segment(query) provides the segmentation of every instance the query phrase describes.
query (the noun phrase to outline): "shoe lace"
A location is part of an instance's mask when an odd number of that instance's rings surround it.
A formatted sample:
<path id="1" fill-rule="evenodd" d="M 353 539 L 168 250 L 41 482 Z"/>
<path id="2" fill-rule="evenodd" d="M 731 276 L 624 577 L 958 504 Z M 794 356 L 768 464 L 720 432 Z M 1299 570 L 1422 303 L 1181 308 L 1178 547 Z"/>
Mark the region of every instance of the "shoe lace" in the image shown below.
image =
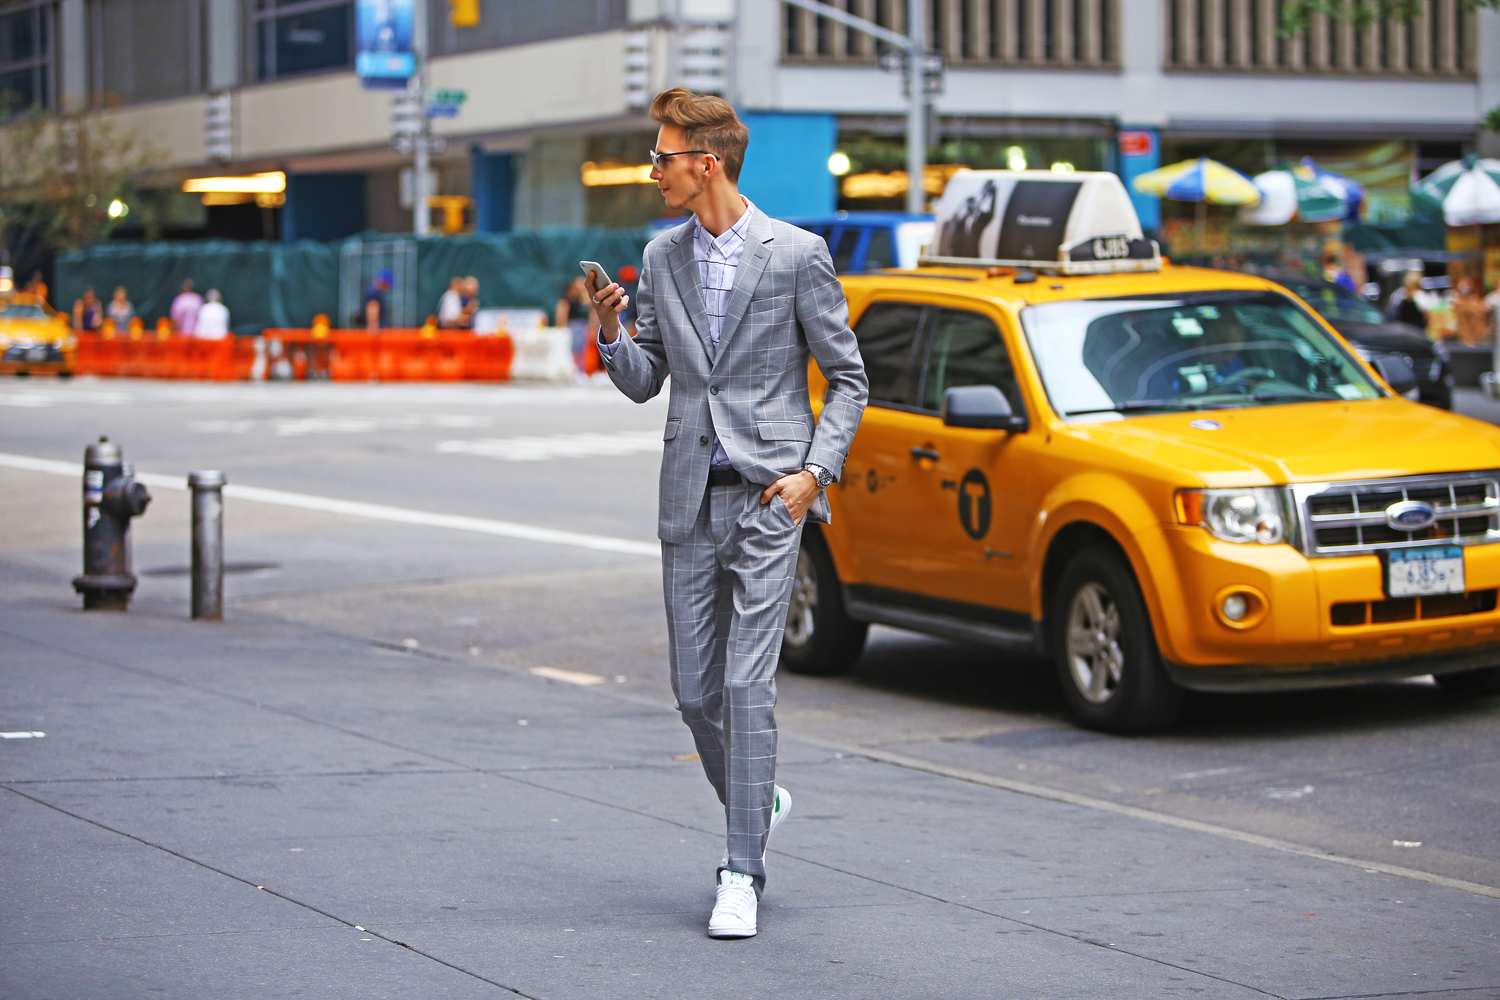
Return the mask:
<path id="1" fill-rule="evenodd" d="M 734 886 L 720 886 L 717 899 L 717 908 L 722 914 L 743 920 L 748 920 L 756 905 L 756 898 L 753 888 Z"/>

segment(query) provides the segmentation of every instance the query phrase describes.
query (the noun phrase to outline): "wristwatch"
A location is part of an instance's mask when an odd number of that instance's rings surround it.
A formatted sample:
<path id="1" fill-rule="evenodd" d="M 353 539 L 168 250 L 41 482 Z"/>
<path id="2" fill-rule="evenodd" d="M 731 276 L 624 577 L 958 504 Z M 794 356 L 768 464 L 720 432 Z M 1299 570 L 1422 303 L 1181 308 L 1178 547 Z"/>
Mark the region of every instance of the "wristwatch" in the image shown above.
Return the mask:
<path id="1" fill-rule="evenodd" d="M 826 490 L 828 486 L 834 482 L 835 478 L 834 474 L 828 470 L 815 464 L 809 463 L 804 466 L 804 470 L 811 473 L 815 476 L 819 490 Z"/>

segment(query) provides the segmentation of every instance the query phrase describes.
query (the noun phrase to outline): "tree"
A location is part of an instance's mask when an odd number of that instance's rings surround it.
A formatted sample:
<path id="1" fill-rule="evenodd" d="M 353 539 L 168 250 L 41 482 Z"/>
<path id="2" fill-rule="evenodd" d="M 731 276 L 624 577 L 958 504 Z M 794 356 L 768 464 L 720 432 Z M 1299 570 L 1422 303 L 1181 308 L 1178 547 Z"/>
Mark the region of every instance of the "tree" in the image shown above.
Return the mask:
<path id="1" fill-rule="evenodd" d="M 26 257 L 46 252 L 78 248 L 106 237 L 128 214 L 134 195 L 132 179 L 161 157 L 135 134 L 93 111 L 71 111 L 49 116 L 32 113 L 11 116 L 0 125 L 0 230 L 19 270 L 27 269 Z"/>
<path id="2" fill-rule="evenodd" d="M 1428 6 L 1427 0 L 1286 0 L 1282 7 L 1281 35 L 1293 35 L 1305 30 L 1313 16 L 1321 14 L 1340 21 L 1349 21 L 1359 28 L 1365 28 L 1378 21 L 1390 18 L 1410 21 L 1421 15 Z M 1482 8 L 1500 9 L 1500 0 L 1459 0 L 1463 11 L 1471 11 Z"/>

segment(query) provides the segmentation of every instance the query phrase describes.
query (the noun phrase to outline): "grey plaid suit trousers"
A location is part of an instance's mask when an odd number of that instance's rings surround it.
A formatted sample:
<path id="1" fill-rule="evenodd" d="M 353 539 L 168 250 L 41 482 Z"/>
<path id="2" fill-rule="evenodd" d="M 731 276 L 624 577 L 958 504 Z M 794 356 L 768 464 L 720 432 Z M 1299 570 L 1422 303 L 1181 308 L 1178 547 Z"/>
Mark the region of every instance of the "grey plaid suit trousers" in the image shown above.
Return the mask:
<path id="1" fill-rule="evenodd" d="M 773 805 L 777 745 L 775 676 L 802 531 L 779 496 L 762 505 L 760 485 L 710 486 L 689 538 L 682 542 L 663 542 L 663 581 L 667 608 L 672 687 L 678 708 L 694 739 L 705 772 L 726 811 L 727 869 L 751 876 L 757 888 L 764 888 L 766 839 Z"/>

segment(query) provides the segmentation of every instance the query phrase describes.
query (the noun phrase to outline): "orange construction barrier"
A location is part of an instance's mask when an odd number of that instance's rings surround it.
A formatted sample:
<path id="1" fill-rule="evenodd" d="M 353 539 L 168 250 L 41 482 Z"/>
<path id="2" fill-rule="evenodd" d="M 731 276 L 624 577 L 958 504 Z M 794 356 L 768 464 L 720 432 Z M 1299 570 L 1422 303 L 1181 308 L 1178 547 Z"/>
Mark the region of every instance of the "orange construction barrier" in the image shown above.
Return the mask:
<path id="1" fill-rule="evenodd" d="M 429 328 L 373 332 L 329 329 L 325 322 L 308 329 L 266 329 L 262 339 L 280 341 L 295 379 L 350 381 L 502 381 L 509 380 L 515 345 L 507 335 L 483 336 Z M 256 339 L 247 337 L 204 340 L 174 336 L 147 338 L 133 321 L 130 338 L 119 337 L 113 330 L 78 334 L 78 372 L 107 376 L 228 381 L 249 379 L 256 355 Z"/>

